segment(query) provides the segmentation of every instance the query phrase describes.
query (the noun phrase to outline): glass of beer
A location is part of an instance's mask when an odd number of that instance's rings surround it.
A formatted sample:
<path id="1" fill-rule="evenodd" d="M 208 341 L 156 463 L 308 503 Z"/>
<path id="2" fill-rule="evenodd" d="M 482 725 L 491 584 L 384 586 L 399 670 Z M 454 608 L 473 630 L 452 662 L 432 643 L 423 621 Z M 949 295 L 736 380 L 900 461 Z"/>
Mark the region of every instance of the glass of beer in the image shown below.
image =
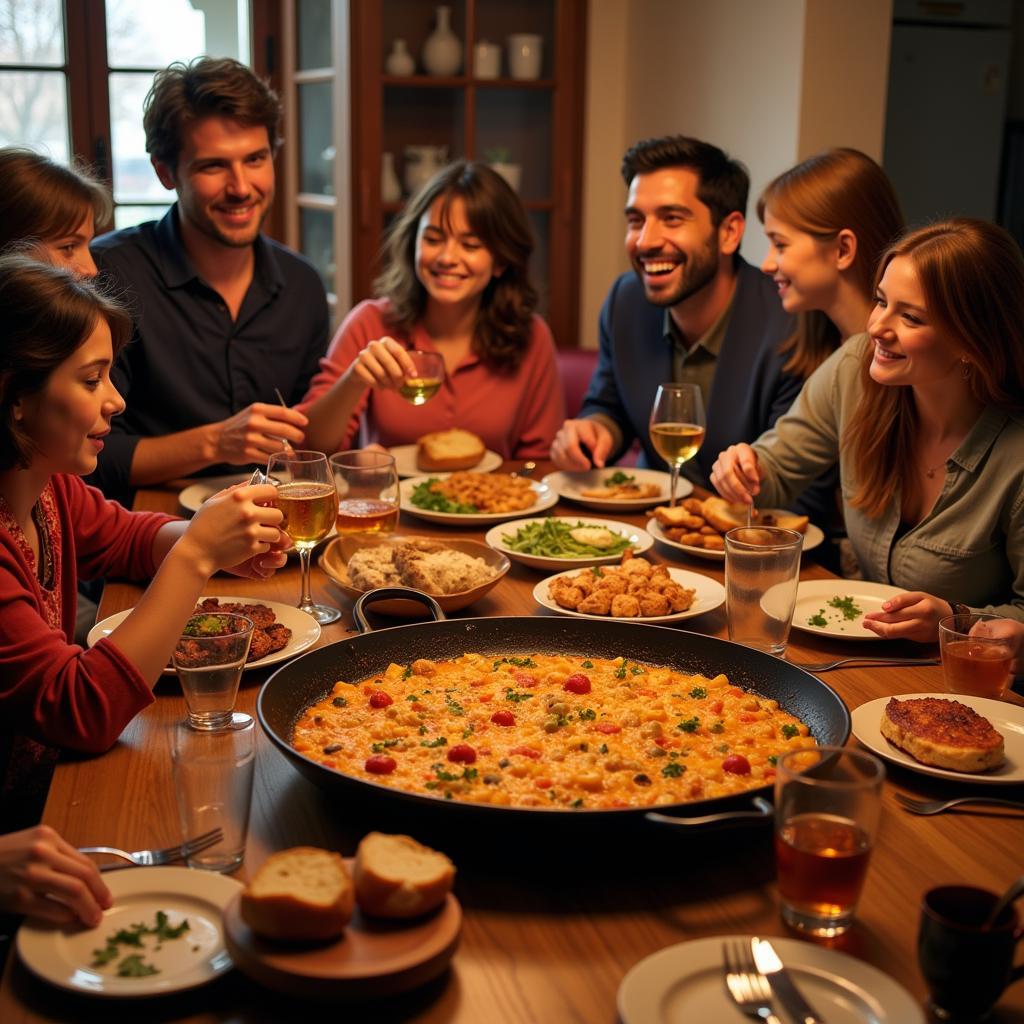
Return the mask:
<path id="1" fill-rule="evenodd" d="M 420 350 L 414 350 L 407 352 L 416 367 L 416 375 L 406 377 L 399 390 L 400 395 L 415 406 L 422 405 L 435 395 L 443 383 L 445 372 L 443 357 L 439 353 Z"/>
<path id="2" fill-rule="evenodd" d="M 866 875 L 870 854 L 877 836 L 881 810 L 881 791 L 885 773 L 883 763 L 872 755 L 844 747 L 826 746 L 791 751 L 778 758 L 775 788 L 775 845 L 782 918 L 792 928 L 823 938 L 843 934 L 850 926 Z"/>
<path id="3" fill-rule="evenodd" d="M 310 590 L 310 561 L 312 550 L 333 528 L 337 511 L 337 494 L 329 463 L 324 453 L 309 451 L 288 451 L 271 456 L 267 471 L 268 481 L 277 487 L 275 505 L 285 514 L 280 529 L 288 535 L 299 554 L 301 570 L 301 596 L 297 607 L 323 624 L 336 621 L 342 615 L 339 609 L 313 602 Z"/>
<path id="4" fill-rule="evenodd" d="M 365 449 L 338 452 L 330 457 L 330 464 L 339 497 L 336 526 L 338 535 L 392 533 L 397 527 L 399 512 L 399 481 L 394 457 L 388 453 Z"/>
<path id="5" fill-rule="evenodd" d="M 242 672 L 248 656 L 254 625 L 248 617 L 232 613 L 212 612 L 194 614 L 189 618 L 172 653 L 172 661 L 185 698 L 188 715 L 188 724 L 191 728 L 205 731 L 222 729 L 230 724 Z"/>
<path id="6" fill-rule="evenodd" d="M 658 387 L 650 417 L 650 438 L 652 445 L 661 457 L 668 463 L 671 475 L 670 496 L 670 505 L 675 506 L 677 484 L 681 466 L 695 456 L 703 443 L 705 431 L 705 415 L 702 394 L 697 385 L 665 383 Z"/>
<path id="7" fill-rule="evenodd" d="M 942 618 L 939 624 L 939 636 L 944 678 L 947 689 L 952 693 L 1000 699 L 1005 695 L 1011 680 L 1011 665 L 1014 659 L 1013 652 L 1007 641 L 987 634 L 987 624 L 1001 618 L 995 615 L 980 613 L 966 613 Z"/>

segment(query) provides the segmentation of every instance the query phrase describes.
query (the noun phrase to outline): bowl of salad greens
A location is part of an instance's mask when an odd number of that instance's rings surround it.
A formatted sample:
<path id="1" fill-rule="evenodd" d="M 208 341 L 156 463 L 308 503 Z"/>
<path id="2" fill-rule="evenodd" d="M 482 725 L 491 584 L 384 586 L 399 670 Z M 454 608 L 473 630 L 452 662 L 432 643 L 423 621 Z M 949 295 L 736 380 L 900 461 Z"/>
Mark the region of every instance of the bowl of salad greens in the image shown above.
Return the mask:
<path id="1" fill-rule="evenodd" d="M 519 519 L 493 527 L 485 536 L 486 544 L 511 558 L 531 567 L 546 570 L 565 570 L 619 562 L 626 549 L 637 555 L 651 548 L 654 542 L 650 534 L 644 530 L 624 522 L 600 519 L 549 516 Z"/>

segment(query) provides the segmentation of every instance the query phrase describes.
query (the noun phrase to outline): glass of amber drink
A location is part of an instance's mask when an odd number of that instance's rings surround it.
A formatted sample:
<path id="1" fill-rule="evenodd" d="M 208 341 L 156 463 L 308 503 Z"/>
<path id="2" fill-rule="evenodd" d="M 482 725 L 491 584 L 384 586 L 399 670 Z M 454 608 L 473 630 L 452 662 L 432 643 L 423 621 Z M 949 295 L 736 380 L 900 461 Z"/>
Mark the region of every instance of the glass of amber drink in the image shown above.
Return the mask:
<path id="1" fill-rule="evenodd" d="M 443 358 L 439 353 L 420 350 L 412 350 L 407 353 L 416 367 L 415 375 L 406 377 L 399 390 L 400 395 L 415 406 L 423 405 L 436 394 L 444 381 L 445 371 Z"/>
<path id="2" fill-rule="evenodd" d="M 289 451 L 271 456 L 267 471 L 268 481 L 277 487 L 275 505 L 285 514 L 280 529 L 288 535 L 300 556 L 302 591 L 298 607 L 323 624 L 336 621 L 341 614 L 339 609 L 313 602 L 310 590 L 310 559 L 313 548 L 331 532 L 337 512 L 337 493 L 327 457 L 324 453 L 309 451 Z"/>
<path id="3" fill-rule="evenodd" d="M 941 619 L 939 625 L 940 650 L 946 687 L 951 693 L 1002 699 L 1011 681 L 1011 666 L 1014 659 L 1013 651 L 1005 640 L 988 634 L 988 624 L 1000 618 L 995 615 L 980 613 L 963 613 Z"/>
<path id="4" fill-rule="evenodd" d="M 782 919 L 794 929 L 820 937 L 835 937 L 850 927 L 867 871 L 870 854 L 877 835 L 881 809 L 881 791 L 885 773 L 883 763 L 870 754 L 846 748 L 825 746 L 788 752 L 778 759 L 775 789 L 775 844 Z"/>
<path id="5" fill-rule="evenodd" d="M 374 534 L 395 532 L 399 516 L 399 481 L 394 457 L 386 452 L 361 449 L 336 453 L 329 458 L 339 498 L 336 525 L 338 534 Z"/>

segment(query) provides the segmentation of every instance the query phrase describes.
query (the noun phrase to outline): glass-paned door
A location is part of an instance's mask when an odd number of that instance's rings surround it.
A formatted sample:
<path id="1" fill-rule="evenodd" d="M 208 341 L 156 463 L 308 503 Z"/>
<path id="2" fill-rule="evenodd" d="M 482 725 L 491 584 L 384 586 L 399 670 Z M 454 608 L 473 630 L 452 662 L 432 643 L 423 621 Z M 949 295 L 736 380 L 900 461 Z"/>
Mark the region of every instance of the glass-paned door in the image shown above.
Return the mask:
<path id="1" fill-rule="evenodd" d="M 67 162 L 70 151 L 70 127 L 67 97 L 67 51 L 63 0 L 0 0 L 0 146 L 15 145 L 27 146 L 60 162 Z"/>

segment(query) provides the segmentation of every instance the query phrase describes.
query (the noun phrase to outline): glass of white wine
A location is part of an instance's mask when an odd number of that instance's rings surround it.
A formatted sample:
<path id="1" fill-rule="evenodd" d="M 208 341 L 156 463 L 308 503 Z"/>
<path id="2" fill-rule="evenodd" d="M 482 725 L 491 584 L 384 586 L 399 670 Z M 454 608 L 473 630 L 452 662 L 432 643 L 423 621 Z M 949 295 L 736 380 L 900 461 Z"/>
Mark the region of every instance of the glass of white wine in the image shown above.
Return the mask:
<path id="1" fill-rule="evenodd" d="M 312 451 L 289 451 L 271 456 L 267 471 L 268 481 L 277 487 L 275 504 L 285 514 L 280 529 L 288 535 L 299 553 L 301 570 L 302 591 L 298 607 L 322 624 L 336 621 L 342 615 L 339 609 L 313 602 L 310 591 L 310 561 L 312 550 L 335 527 L 338 499 L 333 475 L 326 454 Z"/>
<path id="2" fill-rule="evenodd" d="M 407 353 L 416 367 L 415 375 L 406 377 L 399 391 L 402 397 L 415 406 L 423 405 L 436 394 L 444 381 L 445 370 L 443 357 L 439 353 L 420 350 L 412 350 Z"/>
<path id="3" fill-rule="evenodd" d="M 706 423 L 702 393 L 696 385 L 667 383 L 659 386 L 652 408 L 650 419 L 650 440 L 655 449 L 669 465 L 671 476 L 670 505 L 675 506 L 678 479 L 681 466 L 695 456 L 703 443 Z"/>

